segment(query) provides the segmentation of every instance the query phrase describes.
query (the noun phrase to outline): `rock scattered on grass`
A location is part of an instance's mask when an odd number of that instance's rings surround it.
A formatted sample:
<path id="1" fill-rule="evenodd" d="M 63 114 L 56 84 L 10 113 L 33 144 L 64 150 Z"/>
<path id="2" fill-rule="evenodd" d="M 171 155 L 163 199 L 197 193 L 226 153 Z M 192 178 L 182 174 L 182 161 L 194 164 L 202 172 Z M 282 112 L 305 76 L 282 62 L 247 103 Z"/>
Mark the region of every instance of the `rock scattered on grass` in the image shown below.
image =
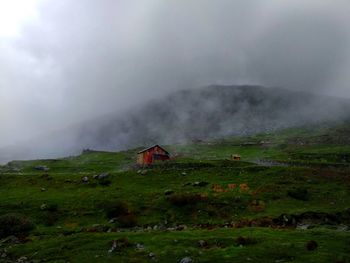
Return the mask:
<path id="1" fill-rule="evenodd" d="M 86 176 L 85 176 L 81 179 L 83 183 L 88 183 L 89 182 L 89 178 Z"/>
<path id="2" fill-rule="evenodd" d="M 149 172 L 146 170 L 139 170 L 138 169 L 137 174 L 145 175 Z"/>
<path id="3" fill-rule="evenodd" d="M 136 249 L 139 250 L 144 250 L 145 249 L 144 245 L 137 243 L 136 245 Z"/>
<path id="4" fill-rule="evenodd" d="M 98 180 L 105 179 L 109 177 L 109 173 L 102 173 L 98 175 L 95 175 L 93 178 Z"/>
<path id="5" fill-rule="evenodd" d="M 190 257 L 186 257 L 182 259 L 181 258 L 180 263 L 193 263 L 194 262 Z"/>
<path id="6" fill-rule="evenodd" d="M 170 195 L 174 193 L 174 191 L 170 189 L 168 189 L 164 191 L 164 195 Z"/>
<path id="7" fill-rule="evenodd" d="M 207 241 L 203 240 L 202 240 L 198 241 L 198 243 L 199 247 L 204 248 L 208 246 L 208 245 Z"/>
<path id="8" fill-rule="evenodd" d="M 112 243 L 112 245 L 110 249 L 109 248 L 108 253 L 111 253 L 116 250 L 117 246 L 117 242 L 114 240 Z"/>
<path id="9" fill-rule="evenodd" d="M 198 182 L 194 182 L 192 185 L 192 186 L 197 187 L 204 187 L 208 185 L 210 183 L 202 181 L 200 182 L 196 181 Z"/>
<path id="10" fill-rule="evenodd" d="M 46 171 L 44 172 L 49 171 L 49 168 L 47 166 L 37 166 L 33 168 L 38 171 Z"/>
<path id="11" fill-rule="evenodd" d="M 22 257 L 21 257 L 15 262 L 19 263 L 23 263 L 28 262 L 28 258 L 24 256 Z"/>

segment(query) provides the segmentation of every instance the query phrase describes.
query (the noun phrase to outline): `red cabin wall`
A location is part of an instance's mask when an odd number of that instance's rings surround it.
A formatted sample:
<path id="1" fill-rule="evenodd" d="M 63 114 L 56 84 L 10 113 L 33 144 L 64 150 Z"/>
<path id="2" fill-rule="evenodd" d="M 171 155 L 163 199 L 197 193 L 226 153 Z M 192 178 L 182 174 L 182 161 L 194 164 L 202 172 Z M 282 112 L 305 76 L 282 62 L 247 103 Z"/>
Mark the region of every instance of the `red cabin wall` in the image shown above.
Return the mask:
<path id="1" fill-rule="evenodd" d="M 166 152 L 159 147 L 154 147 L 143 153 L 143 163 L 146 164 L 152 164 L 153 160 L 153 154 L 166 154 Z"/>

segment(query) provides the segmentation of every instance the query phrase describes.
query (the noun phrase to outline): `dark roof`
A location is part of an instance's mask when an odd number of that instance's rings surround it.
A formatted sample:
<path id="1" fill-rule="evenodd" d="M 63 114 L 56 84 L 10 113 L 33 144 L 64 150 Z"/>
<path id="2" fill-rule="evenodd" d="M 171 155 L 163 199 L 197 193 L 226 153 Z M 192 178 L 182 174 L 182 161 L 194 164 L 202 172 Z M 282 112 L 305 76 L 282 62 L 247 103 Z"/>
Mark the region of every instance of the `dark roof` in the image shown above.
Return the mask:
<path id="1" fill-rule="evenodd" d="M 145 152 L 153 148 L 158 147 L 162 149 L 166 154 L 169 154 L 169 152 L 167 151 L 162 147 L 158 145 L 153 145 L 153 146 L 146 148 L 138 152 L 138 154 Z"/>

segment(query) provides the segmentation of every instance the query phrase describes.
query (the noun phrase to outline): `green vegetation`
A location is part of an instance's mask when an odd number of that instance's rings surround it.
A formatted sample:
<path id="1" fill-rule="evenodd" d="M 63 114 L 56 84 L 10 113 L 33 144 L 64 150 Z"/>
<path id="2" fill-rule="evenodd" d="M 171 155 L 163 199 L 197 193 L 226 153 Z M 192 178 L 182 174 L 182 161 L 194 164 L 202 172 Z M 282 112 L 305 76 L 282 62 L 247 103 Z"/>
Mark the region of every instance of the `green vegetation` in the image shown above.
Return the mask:
<path id="1" fill-rule="evenodd" d="M 24 256 L 37 262 L 178 262 L 186 256 L 197 262 L 350 262 L 350 234 L 347 230 L 350 225 L 350 144 L 347 140 L 348 130 L 346 125 L 334 129 L 320 128 L 291 129 L 276 133 L 182 145 L 172 145 L 165 147 L 175 154 L 173 160 L 145 168 L 135 167 L 137 149 L 118 153 L 88 151 L 78 156 L 52 160 L 14 161 L 0 168 L 0 262 L 13 262 Z M 231 154 L 240 154 L 243 161 L 230 161 Z"/>

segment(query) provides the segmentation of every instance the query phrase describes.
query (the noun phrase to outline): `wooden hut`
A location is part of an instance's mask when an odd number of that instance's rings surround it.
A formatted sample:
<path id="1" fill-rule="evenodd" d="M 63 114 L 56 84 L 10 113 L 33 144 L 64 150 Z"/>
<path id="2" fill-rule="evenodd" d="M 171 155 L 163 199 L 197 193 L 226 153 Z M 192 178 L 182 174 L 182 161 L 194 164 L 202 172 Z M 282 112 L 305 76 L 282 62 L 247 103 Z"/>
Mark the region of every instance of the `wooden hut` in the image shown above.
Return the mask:
<path id="1" fill-rule="evenodd" d="M 149 165 L 153 163 L 155 161 L 162 161 L 169 160 L 170 158 L 170 154 L 163 148 L 158 145 L 154 145 L 154 146 L 147 148 L 137 153 L 137 164 L 140 165 Z"/>

